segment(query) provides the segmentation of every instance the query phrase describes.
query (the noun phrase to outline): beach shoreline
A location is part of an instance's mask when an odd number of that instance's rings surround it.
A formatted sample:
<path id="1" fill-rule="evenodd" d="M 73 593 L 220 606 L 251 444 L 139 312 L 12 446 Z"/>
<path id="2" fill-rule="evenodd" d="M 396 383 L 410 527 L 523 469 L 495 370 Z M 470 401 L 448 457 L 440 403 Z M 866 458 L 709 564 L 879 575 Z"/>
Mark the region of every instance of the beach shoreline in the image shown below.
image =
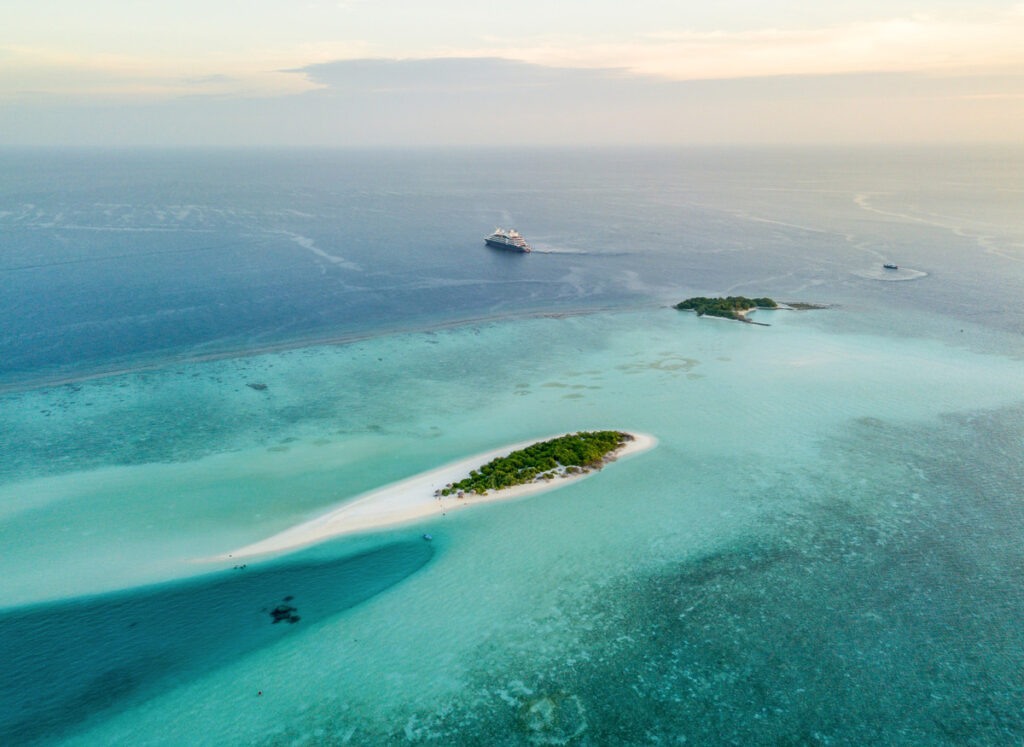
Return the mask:
<path id="1" fill-rule="evenodd" d="M 435 494 L 451 483 L 462 479 L 473 469 L 522 448 L 566 434 L 551 436 L 509 445 L 448 464 L 358 496 L 313 519 L 301 523 L 265 539 L 204 560 L 214 562 L 220 562 L 297 549 L 334 537 L 411 523 L 426 518 L 485 503 L 523 498 L 565 486 L 594 474 L 595 470 L 514 486 L 482 495 L 475 494 L 440 496 Z M 623 431 L 632 438 L 606 457 L 605 464 L 646 451 L 657 445 L 657 439 L 649 434 Z"/>

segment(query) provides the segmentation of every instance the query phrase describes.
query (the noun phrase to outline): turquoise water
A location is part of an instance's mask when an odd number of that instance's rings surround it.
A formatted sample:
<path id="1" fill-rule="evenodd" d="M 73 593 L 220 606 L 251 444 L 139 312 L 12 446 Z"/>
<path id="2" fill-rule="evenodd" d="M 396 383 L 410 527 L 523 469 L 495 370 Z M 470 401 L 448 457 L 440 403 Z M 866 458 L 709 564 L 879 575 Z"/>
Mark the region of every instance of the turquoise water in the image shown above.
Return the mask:
<path id="1" fill-rule="evenodd" d="M 975 682 L 1024 662 L 1015 614 L 1024 604 L 1016 579 L 1023 436 L 1020 361 L 930 339 L 863 334 L 856 310 L 757 312 L 771 327 L 736 324 L 660 309 L 498 322 L 104 378 L 74 388 L 6 395 L 5 410 L 24 435 L 20 461 L 0 490 L 5 597 L 43 621 L 60 621 L 70 598 L 100 594 L 76 603 L 104 645 L 121 647 L 122 662 L 94 663 L 95 679 L 53 702 L 65 715 L 49 724 L 68 744 L 301 743 L 414 741 L 539 743 L 641 741 L 644 734 L 745 741 L 856 737 L 955 740 L 956 727 L 998 742 L 1021 726 L 1007 709 L 1014 693 L 993 682 L 983 705 Z M 658 436 L 658 448 L 549 494 L 320 545 L 282 558 L 253 560 L 245 571 L 196 562 L 302 521 L 358 493 L 476 452 L 553 432 L 600 427 L 634 429 Z M 153 662 L 152 638 L 169 639 L 176 602 L 250 574 L 284 573 L 290 562 L 307 564 L 268 598 L 294 593 L 319 611 L 277 635 L 248 588 L 194 611 L 185 605 L 181 635 L 203 630 L 198 650 Z M 364 553 L 418 542 L 432 554 L 362 571 L 358 589 L 331 592 L 330 569 Z M 119 605 L 156 609 L 152 628 L 121 639 L 103 626 L 126 618 Z M 49 449 L 30 446 L 44 408 L 50 407 Z M 240 618 L 255 626 L 257 641 L 224 639 Z M 53 659 L 26 676 L 36 689 L 47 689 Z M 19 613 L 0 618 L 0 634 L 17 635 Z M 46 465 L 47 453 L 71 454 L 68 466 Z M 869 688 L 884 685 L 889 695 L 879 703 Z M 909 716 L 908 701 L 932 714 Z"/>
<path id="2" fill-rule="evenodd" d="M 1020 744 L 1024 737 L 1024 548 L 1024 306 L 1024 239 L 1020 151 L 788 151 L 0 152 L 0 659 L 0 736 L 6 744 L 512 744 Z M 235 564 L 205 560 L 296 525 L 368 490 L 510 443 L 588 427 L 653 433 L 659 446 L 557 490 Z M 685 296 L 730 293 L 827 304 L 826 310 L 755 312 L 766 327 L 703 319 L 668 308 Z M 519 227 L 539 251 L 527 257 L 485 250 L 480 239 L 497 225 Z"/>

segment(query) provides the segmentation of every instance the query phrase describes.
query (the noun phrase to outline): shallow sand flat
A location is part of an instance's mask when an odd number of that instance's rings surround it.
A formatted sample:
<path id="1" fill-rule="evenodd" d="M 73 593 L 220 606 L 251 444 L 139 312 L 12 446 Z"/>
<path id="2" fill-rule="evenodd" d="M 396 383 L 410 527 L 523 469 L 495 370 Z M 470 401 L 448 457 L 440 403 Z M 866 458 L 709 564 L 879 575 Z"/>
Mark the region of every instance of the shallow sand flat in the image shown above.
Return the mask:
<path id="1" fill-rule="evenodd" d="M 293 549 L 315 543 L 331 537 L 400 524 L 482 503 L 519 498 L 551 490 L 592 475 L 594 471 L 492 491 L 483 496 L 477 495 L 436 497 L 434 492 L 464 477 L 473 469 L 519 449 L 566 434 L 551 436 L 506 446 L 449 464 L 384 487 L 356 498 L 321 516 L 295 526 L 266 539 L 209 559 L 216 561 L 232 560 L 257 555 Z M 634 438 L 612 454 L 615 460 L 643 452 L 657 445 L 657 439 L 649 434 L 626 432 Z"/>

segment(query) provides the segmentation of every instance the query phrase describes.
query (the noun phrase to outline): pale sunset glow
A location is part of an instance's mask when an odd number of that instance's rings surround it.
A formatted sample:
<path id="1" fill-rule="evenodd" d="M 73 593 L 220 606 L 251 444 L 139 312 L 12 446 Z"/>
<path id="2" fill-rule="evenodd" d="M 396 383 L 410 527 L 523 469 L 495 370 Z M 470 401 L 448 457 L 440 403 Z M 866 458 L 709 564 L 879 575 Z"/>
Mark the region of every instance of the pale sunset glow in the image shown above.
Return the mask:
<path id="1" fill-rule="evenodd" d="M 223 143 L 231 122 L 244 123 L 250 144 L 451 143 L 477 138 L 470 132 L 455 134 L 429 102 L 415 102 L 427 124 L 412 130 L 379 125 L 384 112 L 417 91 L 462 89 L 466 97 L 487 96 L 465 86 L 465 76 L 503 59 L 509 64 L 495 84 L 537 113 L 553 113 L 584 89 L 610 103 L 608 121 L 588 123 L 586 140 L 594 143 L 645 142 L 773 141 L 772 127 L 747 130 L 723 124 L 738 118 L 775 118 L 752 101 L 772 97 L 777 82 L 758 87 L 756 79 L 790 78 L 784 85 L 806 110 L 827 100 L 844 109 L 864 100 L 889 102 L 885 113 L 874 103 L 861 129 L 805 119 L 803 132 L 779 121 L 787 140 L 898 141 L 908 125 L 900 111 L 924 112 L 927 125 L 919 134 L 925 141 L 1012 141 L 1023 136 L 1024 14 L 1021 4 L 948 2 L 932 7 L 916 2 L 807 9 L 779 0 L 771 8 L 738 0 L 711 9 L 645 0 L 624 9 L 615 3 L 521 3 L 514 9 L 486 10 L 461 3 L 308 3 L 300 8 L 274 0 L 253 3 L 244 10 L 185 1 L 171 11 L 110 0 L 88 8 L 74 3 L 7 3 L 0 13 L 0 143 L 102 144 L 118 109 L 169 123 L 186 116 L 193 127 L 181 144 Z M 513 137 L 497 133 L 493 142 L 554 143 L 575 139 L 580 124 L 561 118 L 564 127 L 540 127 L 525 117 Z M 324 125 L 325 112 L 344 106 L 342 90 L 359 93 L 364 122 L 333 130 Z M 417 70 L 403 94 L 375 82 L 371 72 L 381 67 Z M 611 113 L 619 109 L 679 125 L 640 132 Z M 125 142 L 145 144 L 149 127 L 123 131 Z M 324 67 L 347 64 L 343 82 L 317 73 Z M 282 123 L 287 118 L 304 119 L 306 127 Z M 63 123 L 76 118 L 85 126 L 72 129 Z M 205 104 L 198 120 L 193 110 L 200 99 Z M 706 113 L 694 119 L 695 105 Z M 868 84 L 860 76 L 878 76 Z"/>

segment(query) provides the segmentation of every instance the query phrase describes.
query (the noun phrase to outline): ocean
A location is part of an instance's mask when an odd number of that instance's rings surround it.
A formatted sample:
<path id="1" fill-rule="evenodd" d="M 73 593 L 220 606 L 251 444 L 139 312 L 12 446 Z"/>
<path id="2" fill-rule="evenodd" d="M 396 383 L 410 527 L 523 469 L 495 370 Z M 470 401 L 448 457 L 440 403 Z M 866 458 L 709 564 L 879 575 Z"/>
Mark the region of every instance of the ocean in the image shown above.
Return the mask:
<path id="1" fill-rule="evenodd" d="M 989 149 L 671 149 L 0 151 L 0 651 L 9 668 L 0 682 L 0 734 L 8 744 L 631 744 L 687 741 L 702 744 L 1019 744 L 1024 738 L 1024 584 L 1024 307 L 1024 152 Z M 207 559 L 296 525 L 362 493 L 480 452 L 551 434 L 600 427 L 652 433 L 658 447 L 549 493 L 335 540 L 238 565 Z M 753 326 L 677 312 L 670 305 L 692 295 L 757 295 L 824 308 L 755 312 Z M 483 246 L 495 226 L 520 229 L 535 250 L 525 256 Z M 294 606 L 298 622 L 274 624 L 278 604 Z"/>

